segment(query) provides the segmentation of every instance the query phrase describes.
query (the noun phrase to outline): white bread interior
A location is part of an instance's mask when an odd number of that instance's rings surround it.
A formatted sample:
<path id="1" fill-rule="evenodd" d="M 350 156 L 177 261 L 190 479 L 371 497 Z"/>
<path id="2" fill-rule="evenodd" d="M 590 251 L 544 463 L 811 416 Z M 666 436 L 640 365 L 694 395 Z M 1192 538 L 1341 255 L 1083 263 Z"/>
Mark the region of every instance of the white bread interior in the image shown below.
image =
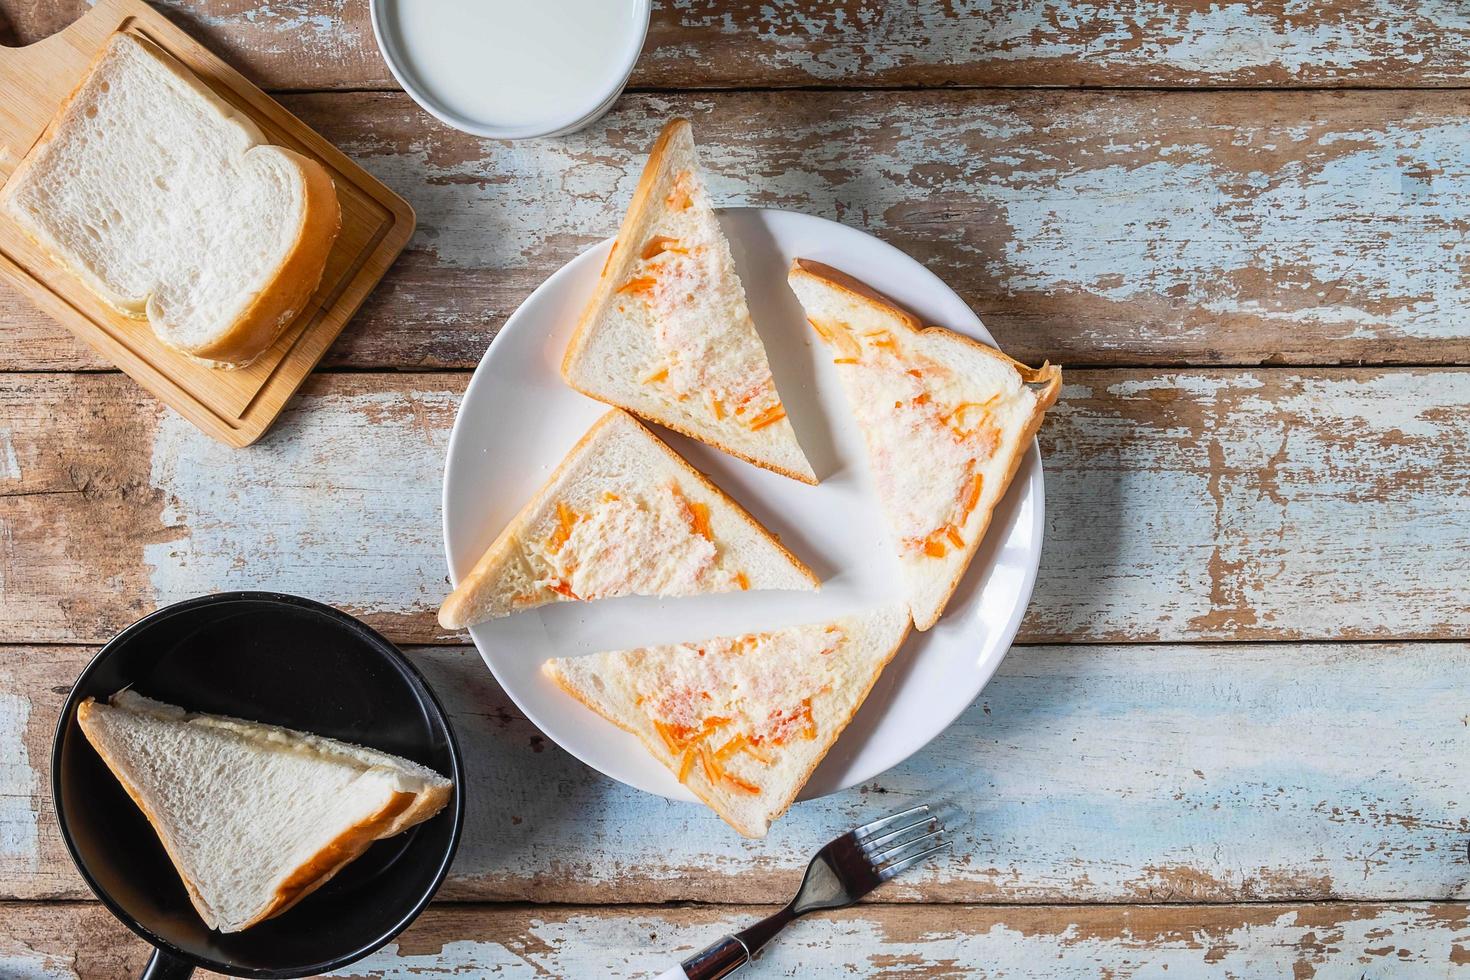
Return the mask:
<path id="1" fill-rule="evenodd" d="M 786 628 L 758 634 L 549 660 L 542 670 L 568 693 L 611 722 L 638 736 L 646 748 L 742 836 L 764 837 L 773 821 L 785 812 L 858 709 L 910 630 L 907 608 L 895 605 L 826 623 Z"/>
<path id="2" fill-rule="evenodd" d="M 450 799 L 452 782 L 425 767 L 385 753 L 287 729 L 219 716 L 198 714 L 124 690 L 105 703 L 88 699 L 78 706 L 78 721 L 83 733 L 151 823 L 180 876 L 199 915 L 212 929 L 234 933 L 285 911 L 328 880 L 375 841 L 397 833 L 436 814 Z"/>
<path id="3" fill-rule="evenodd" d="M 82 82 L 0 192 L 0 209 L 67 271 L 120 313 L 147 319 L 159 339 L 191 357 L 223 367 L 244 366 L 261 354 L 304 308 L 319 283 L 341 220 L 333 182 L 322 164 L 267 142 L 258 128 L 169 55 L 139 35 L 118 33 L 108 42 Z"/>
<path id="4" fill-rule="evenodd" d="M 438 620 L 447 629 L 457 629 L 548 603 L 636 595 L 676 596 L 756 589 L 816 589 L 819 583 L 813 573 L 735 502 L 626 412 L 614 408 L 596 422 L 571 450 L 546 483 L 492 543 L 476 565 L 441 606 Z"/>
<path id="5" fill-rule="evenodd" d="M 799 445 L 776 390 L 765 348 L 754 326 L 728 244 L 709 198 L 688 121 L 676 118 L 666 125 L 654 146 L 600 280 L 563 358 L 562 373 L 571 387 L 773 471 L 810 484 L 818 482 Z"/>
<path id="6" fill-rule="evenodd" d="M 828 266 L 798 258 L 788 279 L 815 330 L 828 346 L 866 444 L 878 492 L 895 539 L 915 627 L 922 631 L 934 626 L 979 547 L 997 504 L 1001 501 L 1045 414 L 1060 393 L 1061 370 L 1049 364 L 1034 370 L 973 339 L 939 327 L 923 328 L 917 319 L 865 285 Z"/>

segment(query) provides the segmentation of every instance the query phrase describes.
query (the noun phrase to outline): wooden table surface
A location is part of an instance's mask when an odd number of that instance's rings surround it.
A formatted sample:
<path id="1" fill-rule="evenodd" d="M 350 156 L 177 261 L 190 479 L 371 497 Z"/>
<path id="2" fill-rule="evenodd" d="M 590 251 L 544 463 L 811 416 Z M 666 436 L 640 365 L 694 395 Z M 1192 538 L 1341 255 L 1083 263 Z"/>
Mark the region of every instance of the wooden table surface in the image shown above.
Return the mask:
<path id="1" fill-rule="evenodd" d="M 373 45 L 366 0 L 169 0 L 163 9 L 410 200 L 420 216 L 416 239 L 270 435 L 243 452 L 211 442 L 9 291 L 0 295 L 0 977 L 129 977 L 147 951 L 88 894 L 60 845 L 47 789 L 50 733 L 68 685 L 101 641 L 158 605 L 213 590 L 262 587 L 313 595 L 357 613 L 404 646 L 450 704 L 474 785 L 461 855 L 437 903 L 397 941 L 344 976 L 645 977 L 785 898 L 812 848 L 860 819 L 947 792 L 972 814 L 952 861 L 903 879 L 852 911 L 798 923 L 751 977 L 1447 977 L 1470 966 L 1470 244 L 1470 20 L 1456 0 L 1326 0 L 1313 4 L 1140 0 L 965 2 L 660 1 L 631 90 L 602 122 L 567 138 L 494 144 L 446 129 L 395 89 Z M 519 715 L 460 635 L 439 631 L 432 614 L 445 589 L 438 495 L 447 436 L 469 373 L 508 314 L 552 269 L 615 230 L 654 132 L 674 112 L 693 116 L 717 201 L 797 208 L 865 229 L 911 253 L 958 289 L 1012 355 L 1063 362 L 1069 383 L 1040 435 L 1050 500 L 1040 581 L 1020 638 L 991 685 L 955 725 L 909 762 L 854 790 L 795 807 L 764 842 L 741 841 L 706 810 L 653 798 L 601 777 L 560 751 Z M 85 0 L 0 0 L 10 44 L 43 37 L 84 10 Z"/>

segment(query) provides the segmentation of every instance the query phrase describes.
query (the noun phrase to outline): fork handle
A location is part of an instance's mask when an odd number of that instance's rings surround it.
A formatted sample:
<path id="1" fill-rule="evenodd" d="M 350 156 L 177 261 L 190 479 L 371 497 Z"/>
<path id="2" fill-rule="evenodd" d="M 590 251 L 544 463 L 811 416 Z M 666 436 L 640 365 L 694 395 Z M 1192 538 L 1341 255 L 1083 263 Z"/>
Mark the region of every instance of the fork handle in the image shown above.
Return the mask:
<path id="1" fill-rule="evenodd" d="M 658 976 L 655 980 L 719 980 L 730 975 L 750 961 L 751 955 L 743 942 L 735 936 L 726 936 L 685 960 L 679 965 Z"/>

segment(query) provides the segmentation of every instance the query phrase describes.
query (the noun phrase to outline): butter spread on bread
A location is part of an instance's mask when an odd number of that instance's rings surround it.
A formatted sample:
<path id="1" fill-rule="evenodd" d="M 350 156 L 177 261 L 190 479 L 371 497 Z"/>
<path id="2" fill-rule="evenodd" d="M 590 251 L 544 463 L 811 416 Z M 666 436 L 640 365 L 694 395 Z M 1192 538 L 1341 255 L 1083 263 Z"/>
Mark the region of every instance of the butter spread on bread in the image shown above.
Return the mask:
<path id="1" fill-rule="evenodd" d="M 390 754 L 284 728 L 188 711 L 124 690 L 105 703 L 86 699 L 76 713 L 83 733 L 155 829 L 201 918 L 213 929 L 234 933 L 284 911 L 319 887 L 373 843 L 436 815 L 449 800 L 453 783 L 428 768 Z"/>
<path id="2" fill-rule="evenodd" d="M 830 352 L 866 444 L 877 491 L 893 533 L 916 629 L 926 630 L 935 624 L 982 541 L 995 507 L 1002 498 L 1047 409 L 1053 404 L 1061 387 L 1061 370 L 1050 365 L 1033 370 L 968 337 L 937 327 L 922 328 L 918 320 L 866 286 L 828 266 L 798 258 L 788 278 L 816 332 Z"/>
<path id="3" fill-rule="evenodd" d="M 742 835 L 760 838 L 787 808 L 858 709 L 907 634 L 910 622 L 906 608 L 896 605 L 829 622 L 704 641 L 643 648 L 547 661 L 543 669 L 558 685 L 606 719 L 638 736 L 649 752 Z"/>
<path id="4" fill-rule="evenodd" d="M 761 466 L 813 485 L 817 480 L 800 447 L 774 383 L 766 352 L 752 321 L 730 249 L 710 201 L 687 119 L 668 122 L 655 144 L 617 238 L 563 360 L 562 373 L 572 387 Z"/>
<path id="5" fill-rule="evenodd" d="M 590 600 L 629 595 L 677 596 L 756 589 L 815 589 L 819 583 L 813 574 L 745 511 L 626 412 L 615 409 L 605 414 L 576 444 L 545 485 L 500 534 L 440 608 L 439 619 L 444 628 L 455 629 L 552 602 Z"/>
<path id="6" fill-rule="evenodd" d="M 191 357 L 225 367 L 244 366 L 261 354 L 306 306 L 320 279 L 341 219 L 333 183 L 323 165 L 288 149 L 268 144 L 258 128 L 169 55 L 137 34 L 114 34 L 76 90 L 0 192 L 0 209 L 64 268 L 110 306 L 130 317 L 146 318 L 160 340 Z"/>

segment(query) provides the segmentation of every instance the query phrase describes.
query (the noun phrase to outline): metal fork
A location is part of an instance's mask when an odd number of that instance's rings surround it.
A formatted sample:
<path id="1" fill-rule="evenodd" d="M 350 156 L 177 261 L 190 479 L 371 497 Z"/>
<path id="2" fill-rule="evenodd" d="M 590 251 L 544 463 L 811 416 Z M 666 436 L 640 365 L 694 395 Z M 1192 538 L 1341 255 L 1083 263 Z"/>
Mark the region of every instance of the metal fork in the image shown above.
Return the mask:
<path id="1" fill-rule="evenodd" d="M 944 836 L 945 828 L 927 805 L 920 805 L 853 829 L 825 845 L 811 861 L 797 894 L 783 909 L 744 930 L 721 939 L 662 974 L 655 980 L 716 980 L 728 976 L 746 964 L 787 924 L 805 913 L 849 907 L 879 885 L 950 844 Z"/>

